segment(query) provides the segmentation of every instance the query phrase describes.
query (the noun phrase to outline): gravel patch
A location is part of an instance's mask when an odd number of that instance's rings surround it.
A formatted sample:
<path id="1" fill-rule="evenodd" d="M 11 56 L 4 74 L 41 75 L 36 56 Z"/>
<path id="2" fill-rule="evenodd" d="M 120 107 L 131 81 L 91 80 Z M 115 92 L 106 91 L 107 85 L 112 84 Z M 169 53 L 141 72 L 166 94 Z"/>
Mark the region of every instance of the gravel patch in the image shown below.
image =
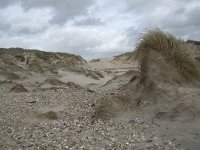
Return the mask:
<path id="1" fill-rule="evenodd" d="M 0 88 L 0 124 L 1 126 L 0 139 L 1 137 L 0 146 L 2 150 L 15 149 L 57 149 L 55 150 L 64 149 L 106 149 L 133 149 L 135 150 L 150 149 L 154 150 L 159 149 L 179 149 L 173 142 L 163 138 L 157 129 L 156 131 L 157 126 L 150 123 L 146 122 L 141 118 L 134 116 L 128 120 L 112 120 L 104 122 L 99 120 L 92 122 L 91 119 L 102 98 L 109 94 L 104 91 L 90 92 L 86 89 L 67 88 L 63 89 L 44 90 L 41 92 L 13 93 L 8 92 L 10 87 L 5 86 Z M 42 114 L 49 111 L 56 113 L 56 118 L 50 119 L 47 117 L 35 117 L 39 114 Z"/>

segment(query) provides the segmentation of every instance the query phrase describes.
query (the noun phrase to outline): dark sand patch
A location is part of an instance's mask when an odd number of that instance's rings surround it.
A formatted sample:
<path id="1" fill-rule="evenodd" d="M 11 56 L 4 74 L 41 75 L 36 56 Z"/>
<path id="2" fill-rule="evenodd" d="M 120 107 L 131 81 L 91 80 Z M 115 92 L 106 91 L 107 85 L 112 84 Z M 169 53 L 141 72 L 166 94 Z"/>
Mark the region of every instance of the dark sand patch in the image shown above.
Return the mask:
<path id="1" fill-rule="evenodd" d="M 11 88 L 10 92 L 20 93 L 23 92 L 28 92 L 28 91 L 23 85 L 19 84 L 15 85 L 15 86 Z"/>

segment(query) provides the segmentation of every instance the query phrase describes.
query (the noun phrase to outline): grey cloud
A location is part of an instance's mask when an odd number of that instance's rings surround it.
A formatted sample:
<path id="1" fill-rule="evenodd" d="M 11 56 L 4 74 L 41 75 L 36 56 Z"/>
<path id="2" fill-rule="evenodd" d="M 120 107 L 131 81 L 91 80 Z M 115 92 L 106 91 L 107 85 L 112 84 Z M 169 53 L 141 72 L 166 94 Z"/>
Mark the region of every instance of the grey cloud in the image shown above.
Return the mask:
<path id="1" fill-rule="evenodd" d="M 128 40 L 128 44 L 131 46 L 135 47 L 136 43 L 137 40 L 138 42 L 138 37 L 140 33 L 139 29 L 138 29 L 135 27 L 131 27 L 127 29 L 125 33 L 126 35 Z"/>
<path id="2" fill-rule="evenodd" d="M 103 25 L 106 24 L 102 21 L 100 20 L 102 19 L 96 18 L 88 17 L 90 18 L 82 19 L 84 20 L 75 21 L 74 25 L 75 23 L 75 25 L 84 26 L 92 25 L 93 26 Z"/>
<path id="3" fill-rule="evenodd" d="M 130 1 L 126 0 L 127 8 L 128 11 L 130 12 L 134 15 L 140 16 L 139 22 L 137 27 L 138 27 L 140 31 L 145 30 L 143 29 L 157 26 L 161 28 L 166 31 L 170 32 L 174 34 L 180 38 L 186 39 L 189 38 L 199 40 L 200 38 L 197 33 L 198 33 L 200 26 L 200 21 L 199 17 L 200 11 L 200 4 L 198 0 L 193 0 L 189 1 L 185 0 L 167 1 L 167 2 L 162 0 L 156 3 L 155 4 L 156 0 L 148 1 Z M 130 34 L 133 31 L 129 30 Z M 130 35 L 129 33 L 129 37 L 131 37 Z"/>
<path id="4" fill-rule="evenodd" d="M 27 12 L 23 12 L 19 5 L 15 7 L 8 8 L 2 9 L 0 11 L 0 21 L 1 19 L 0 26 L 0 34 L 2 34 L 2 37 L 11 37 L 9 38 L 15 37 L 19 37 L 27 35 L 32 35 L 44 32 L 48 27 L 48 15 L 46 10 L 40 11 L 42 10 L 38 11 L 32 10 Z M 41 12 L 45 15 L 43 16 L 47 16 L 47 18 L 42 18 L 42 19 L 37 16 L 41 14 Z M 11 10 L 17 12 L 13 14 L 14 13 L 9 14 L 10 9 Z"/>
<path id="5" fill-rule="evenodd" d="M 19 29 L 16 31 L 15 31 L 14 35 L 34 35 L 39 33 L 46 32 L 44 31 L 48 28 L 44 27 L 36 30 L 33 30 L 27 27 L 22 27 L 24 28 Z"/>
<path id="6" fill-rule="evenodd" d="M 164 27 L 165 31 L 169 32 L 173 34 L 179 38 L 186 40 L 190 39 L 199 41 L 200 39 L 199 34 L 200 36 L 200 31 L 198 30 L 196 26 L 184 26 L 186 27 L 172 28 L 168 27 Z"/>
<path id="7" fill-rule="evenodd" d="M 161 20 L 157 20 L 158 22 L 165 30 L 170 32 L 174 34 L 180 38 L 187 40 L 188 39 L 200 40 L 199 34 L 200 22 L 199 17 L 200 11 L 200 7 L 196 7 L 190 10 L 187 10 L 187 9 L 182 13 L 176 13 L 176 11 L 173 12 L 173 11 L 166 16 L 164 16 Z"/>
<path id="8" fill-rule="evenodd" d="M 199 7 L 195 7 L 194 9 L 190 11 L 188 15 L 187 14 L 188 22 L 192 25 L 199 26 L 200 28 L 200 19 L 198 19 L 200 14 L 200 5 Z"/>
<path id="9" fill-rule="evenodd" d="M 76 16 L 86 14 L 87 12 L 88 7 L 92 5 L 95 2 L 92 0 L 84 0 L 84 2 L 80 2 L 80 0 L 44 0 L 40 1 L 42 0 L 21 0 L 22 7 L 26 9 L 35 8 L 39 8 L 48 7 L 52 9 L 53 9 L 54 13 L 53 17 L 50 23 L 63 24 L 69 19 L 71 19 Z"/>
<path id="10" fill-rule="evenodd" d="M 127 10 L 130 11 L 138 11 L 142 13 L 145 13 L 151 10 L 153 11 L 157 8 L 163 7 L 167 7 L 172 9 L 174 8 L 178 8 L 182 6 L 186 6 L 192 3 L 197 3 L 199 0 L 169 0 L 168 1 L 164 0 L 147 0 L 149 1 L 145 0 L 124 0 L 124 1 L 126 5 Z M 148 12 L 151 13 L 153 12 Z"/>
<path id="11" fill-rule="evenodd" d="M 196 19 L 199 17 L 200 11 L 200 7 L 196 7 L 190 11 L 183 13 L 178 13 L 178 15 L 175 11 L 175 13 L 172 13 L 168 14 L 164 19 L 163 17 L 163 22 L 165 25 L 165 26 L 173 28 L 181 28 L 193 26 L 200 26 L 200 19 Z"/>
<path id="12" fill-rule="evenodd" d="M 198 2 L 200 0 L 177 0 L 177 2 L 186 4 L 191 3 Z"/>
<path id="13" fill-rule="evenodd" d="M 50 8 L 54 11 L 53 13 L 53 17 L 50 23 L 63 24 L 68 20 L 76 16 L 86 14 L 87 12 L 88 7 L 94 4 L 94 0 L 86 0 L 82 1 L 78 0 L 0 0 L 0 7 L 2 8 L 13 5 L 17 4 L 21 4 L 21 5 L 26 11 L 32 8 Z"/>
<path id="14" fill-rule="evenodd" d="M 56 41 L 57 42 L 51 43 L 50 42 L 47 46 L 47 49 L 62 50 L 66 50 L 72 53 L 80 54 L 84 53 L 89 49 L 96 47 L 102 44 L 100 40 L 98 39 L 88 39 L 87 37 L 83 37 L 79 35 L 76 33 L 65 33 L 65 35 L 63 34 L 61 39 Z"/>
<path id="15" fill-rule="evenodd" d="M 184 13 L 186 9 L 182 7 L 180 9 L 179 7 L 176 11 L 175 9 L 175 14 L 183 14 Z"/>
<path id="16" fill-rule="evenodd" d="M 11 27 L 11 25 L 7 23 L 1 22 L 0 23 L 0 31 L 3 32 L 9 30 Z"/>
<path id="17" fill-rule="evenodd" d="M 2 37 L 5 33 L 6 32 L 10 30 L 11 28 L 11 24 L 10 24 L 5 20 L 4 15 L 3 17 L 0 13 L 0 21 L 1 19 L 0 26 L 0 34 Z"/>
<path id="18" fill-rule="evenodd" d="M 9 6 L 10 5 L 16 4 L 17 2 L 17 0 L 0 0 L 0 8 L 4 8 Z"/>
<path id="19" fill-rule="evenodd" d="M 162 5 L 164 0 L 150 0 L 152 1 L 148 0 L 150 1 L 144 0 L 136 0 L 132 1 L 128 0 L 124 0 L 124 1 L 126 5 L 126 10 L 129 11 L 136 13 L 143 13 L 148 11 L 153 10 L 159 6 L 160 5 Z"/>

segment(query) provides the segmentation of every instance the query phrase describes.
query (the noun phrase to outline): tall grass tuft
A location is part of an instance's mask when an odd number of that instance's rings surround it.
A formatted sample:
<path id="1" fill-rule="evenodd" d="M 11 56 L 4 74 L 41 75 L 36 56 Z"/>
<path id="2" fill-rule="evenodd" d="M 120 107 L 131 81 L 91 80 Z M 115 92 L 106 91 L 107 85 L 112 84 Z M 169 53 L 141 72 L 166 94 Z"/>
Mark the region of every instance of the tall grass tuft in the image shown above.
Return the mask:
<path id="1" fill-rule="evenodd" d="M 161 55 L 165 60 L 168 63 L 172 64 L 176 69 L 180 76 L 187 81 L 196 80 L 200 80 L 200 74 L 195 64 L 195 60 L 191 57 L 184 42 L 171 34 L 163 32 L 158 28 L 156 28 L 152 30 L 147 30 L 147 32 L 143 34 L 141 39 L 136 48 L 136 53 L 135 57 L 139 62 L 142 80 L 143 79 L 147 78 L 148 66 L 149 61 L 148 58 L 150 51 L 155 51 Z"/>

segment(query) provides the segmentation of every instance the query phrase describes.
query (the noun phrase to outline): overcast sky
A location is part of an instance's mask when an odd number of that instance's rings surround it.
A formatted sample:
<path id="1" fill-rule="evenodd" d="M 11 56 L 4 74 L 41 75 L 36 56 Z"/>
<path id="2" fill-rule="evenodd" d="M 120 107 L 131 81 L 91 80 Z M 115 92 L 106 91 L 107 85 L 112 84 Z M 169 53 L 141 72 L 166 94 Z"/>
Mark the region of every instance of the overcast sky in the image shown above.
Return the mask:
<path id="1" fill-rule="evenodd" d="M 134 50 L 135 45 L 139 38 L 141 33 L 146 29 L 154 27 L 159 27 L 163 30 L 172 33 L 178 37 L 187 40 L 187 39 L 200 40 L 200 0 L 0 0 L 0 47 L 17 47 L 37 49 L 48 51 L 57 51 L 78 54 L 87 59 L 112 56 Z"/>

